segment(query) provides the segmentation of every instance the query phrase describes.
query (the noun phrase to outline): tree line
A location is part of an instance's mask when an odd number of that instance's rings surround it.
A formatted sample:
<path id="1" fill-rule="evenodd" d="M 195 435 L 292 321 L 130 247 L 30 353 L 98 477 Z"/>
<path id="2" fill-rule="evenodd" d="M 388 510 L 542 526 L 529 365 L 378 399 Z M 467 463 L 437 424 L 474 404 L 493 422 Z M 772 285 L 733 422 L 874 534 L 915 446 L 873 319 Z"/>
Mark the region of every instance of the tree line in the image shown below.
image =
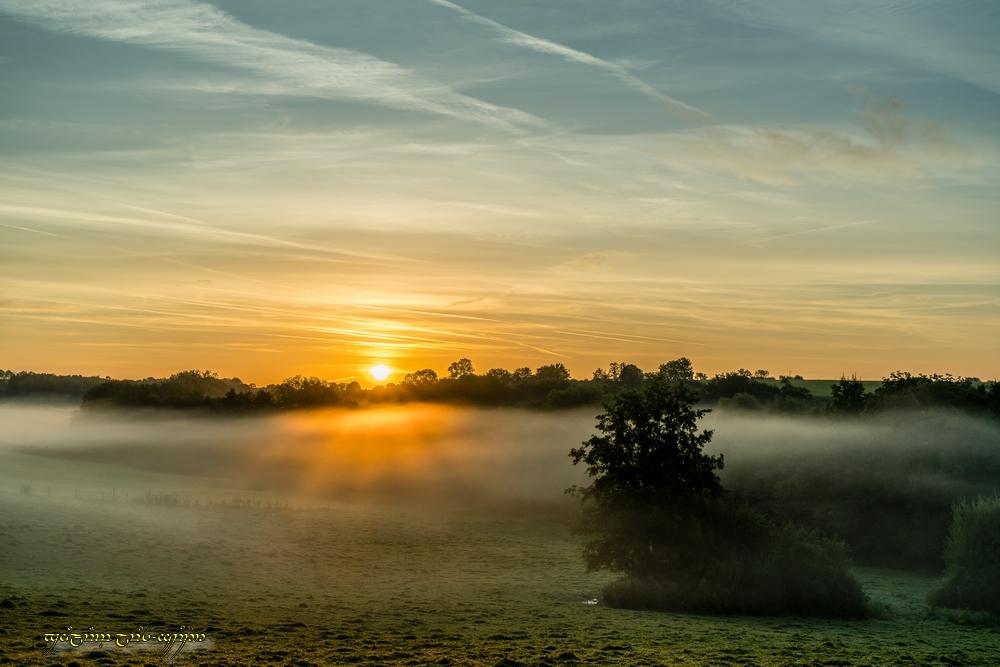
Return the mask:
<path id="1" fill-rule="evenodd" d="M 478 374 L 469 358 L 462 358 L 450 364 L 445 375 L 428 368 L 408 373 L 400 381 L 366 389 L 357 382 L 334 382 L 315 377 L 296 376 L 262 388 L 235 378 L 222 378 L 212 371 L 188 370 L 163 378 L 131 380 L 26 372 L 0 371 L 0 396 L 9 398 L 53 394 L 80 398 L 84 407 L 139 407 L 205 409 L 232 413 L 342 406 L 348 407 L 411 402 L 426 402 L 556 409 L 603 405 L 626 391 L 640 389 L 658 381 L 681 382 L 695 394 L 701 404 L 729 410 L 763 411 L 786 413 L 858 415 L 893 409 L 924 409 L 943 407 L 1000 417 L 1000 383 L 993 381 L 984 382 L 976 378 L 894 372 L 876 385 L 845 377 L 829 386 L 818 385 L 825 393 L 812 393 L 818 383 L 795 376 L 772 377 L 769 371 L 740 369 L 710 376 L 695 371 L 690 359 L 683 357 L 660 364 L 655 370 L 647 371 L 632 363 L 616 362 L 595 370 L 589 379 L 575 379 L 561 362 L 534 368 L 493 368 Z"/>

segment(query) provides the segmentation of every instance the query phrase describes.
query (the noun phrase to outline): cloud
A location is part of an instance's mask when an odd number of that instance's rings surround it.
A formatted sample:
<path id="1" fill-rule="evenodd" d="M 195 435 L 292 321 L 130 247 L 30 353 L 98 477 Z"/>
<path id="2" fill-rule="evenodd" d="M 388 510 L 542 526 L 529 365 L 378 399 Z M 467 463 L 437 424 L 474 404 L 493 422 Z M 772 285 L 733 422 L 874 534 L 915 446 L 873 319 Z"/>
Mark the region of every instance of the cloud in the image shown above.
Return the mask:
<path id="1" fill-rule="evenodd" d="M 579 273 L 584 273 L 588 274 L 598 270 L 607 269 L 613 260 L 626 256 L 628 253 L 620 251 L 606 250 L 600 250 L 586 253 L 555 265 L 551 270 L 555 272 L 570 273 L 574 274 Z"/>
<path id="2" fill-rule="evenodd" d="M 314 243 L 299 242 L 262 234 L 228 229 L 206 225 L 202 223 L 190 223 L 108 215 L 89 211 L 57 209 L 43 207 L 0 204 L 0 218 L 37 219 L 78 227 L 85 225 L 136 228 L 177 235 L 192 239 L 280 248 L 290 248 L 318 253 L 333 258 L 363 260 L 378 262 L 406 259 L 397 256 L 374 254 L 329 247 Z"/>
<path id="3" fill-rule="evenodd" d="M 900 100 L 870 97 L 858 117 L 856 128 L 741 126 L 718 126 L 670 137 L 671 153 L 683 156 L 683 161 L 697 163 L 731 172 L 740 177 L 771 184 L 790 185 L 802 180 L 859 180 L 882 182 L 898 178 L 916 178 L 940 168 L 956 169 L 980 162 L 986 148 L 979 146 L 973 148 L 959 144 L 941 124 L 929 120 L 913 119 L 903 114 L 904 105 Z"/>
<path id="4" fill-rule="evenodd" d="M 65 236 L 33 228 L 16 225 L 4 224 L 0 223 L 0 227 L 30 233 L 58 238 L 69 238 Z"/>
<path id="5" fill-rule="evenodd" d="M 830 232 L 848 228 L 871 224 L 870 220 L 859 221 L 814 227 L 788 232 L 755 239 L 744 242 L 744 245 L 760 245 L 770 241 L 779 240 L 805 235 Z"/>
<path id="6" fill-rule="evenodd" d="M 794 0 L 754 0 L 735 3 L 730 0 L 712 0 L 718 11 L 731 21 L 736 19 L 754 27 L 783 28 L 798 34 L 811 34 L 824 41 L 847 46 L 853 50 L 862 49 L 891 54 L 923 69 L 957 79 L 995 93 L 1000 93 L 1000 69 L 996 65 L 998 54 L 995 26 L 1000 18 L 1000 7 L 997 3 L 979 0 L 923 0 L 919 2 L 900 2 L 896 0 L 843 0 L 837 3 L 804 3 Z"/>
<path id="7" fill-rule="evenodd" d="M 322 46 L 253 27 L 208 4 L 176 0 L 0 0 L 0 11 L 55 31 L 181 53 L 203 61 L 252 72 L 262 79 L 255 91 L 261 94 L 282 94 L 363 101 L 391 108 L 417 111 L 510 129 L 544 124 L 541 120 L 523 112 L 488 103 L 459 93 L 439 83 L 425 79 L 397 65 L 357 51 Z"/>
<path id="8" fill-rule="evenodd" d="M 568 61 L 602 69 L 630 87 L 646 96 L 665 104 L 675 113 L 687 119 L 708 120 L 709 116 L 704 111 L 661 92 L 641 79 L 631 74 L 621 65 L 601 59 L 590 54 L 541 38 L 519 31 L 470 11 L 448 0 L 429 0 L 434 4 L 447 8 L 457 13 L 465 20 L 488 28 L 499 34 L 504 42 L 540 53 L 556 56 Z"/>

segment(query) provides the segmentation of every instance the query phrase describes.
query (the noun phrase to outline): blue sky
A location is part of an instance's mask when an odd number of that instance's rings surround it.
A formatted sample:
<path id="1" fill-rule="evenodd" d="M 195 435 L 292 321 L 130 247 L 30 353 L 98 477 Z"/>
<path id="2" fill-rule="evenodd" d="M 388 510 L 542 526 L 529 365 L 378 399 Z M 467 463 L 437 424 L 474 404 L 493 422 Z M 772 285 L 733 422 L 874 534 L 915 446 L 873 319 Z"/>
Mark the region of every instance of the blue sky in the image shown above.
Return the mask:
<path id="1" fill-rule="evenodd" d="M 873 378 L 897 368 L 996 376 L 1000 320 L 997 140 L 1000 123 L 1000 5 L 989 2 L 465 2 L 241 2 L 0 0 L 0 263 L 6 366 L 144 376 L 197 365 L 266 382 L 296 373 L 350 379 L 371 363 L 388 363 L 401 372 L 470 355 L 479 367 L 565 362 L 578 377 L 615 358 L 650 366 L 683 354 L 709 372 L 746 365 L 823 376 L 854 372 Z"/>

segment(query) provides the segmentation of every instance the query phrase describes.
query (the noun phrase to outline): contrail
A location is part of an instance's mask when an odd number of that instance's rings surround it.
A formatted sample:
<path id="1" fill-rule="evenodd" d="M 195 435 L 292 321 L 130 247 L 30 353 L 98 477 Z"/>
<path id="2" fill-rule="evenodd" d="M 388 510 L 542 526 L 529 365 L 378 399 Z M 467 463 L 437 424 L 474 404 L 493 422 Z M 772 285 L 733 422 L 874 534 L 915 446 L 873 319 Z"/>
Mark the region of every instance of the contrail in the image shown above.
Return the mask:
<path id="1" fill-rule="evenodd" d="M 777 235 L 747 241 L 744 245 L 751 245 L 764 242 L 783 239 L 797 236 L 836 230 L 845 228 L 870 224 L 871 220 L 858 221 L 805 229 Z"/>
<path id="2" fill-rule="evenodd" d="M 649 97 L 665 104 L 675 113 L 687 119 L 706 121 L 710 119 L 709 114 L 697 108 L 661 92 L 641 79 L 633 75 L 621 66 L 567 46 L 525 33 L 477 14 L 448 0 L 429 0 L 434 4 L 447 8 L 459 14 L 467 21 L 490 28 L 502 37 L 504 41 L 540 53 L 558 56 L 565 60 L 602 69 L 635 90 Z"/>

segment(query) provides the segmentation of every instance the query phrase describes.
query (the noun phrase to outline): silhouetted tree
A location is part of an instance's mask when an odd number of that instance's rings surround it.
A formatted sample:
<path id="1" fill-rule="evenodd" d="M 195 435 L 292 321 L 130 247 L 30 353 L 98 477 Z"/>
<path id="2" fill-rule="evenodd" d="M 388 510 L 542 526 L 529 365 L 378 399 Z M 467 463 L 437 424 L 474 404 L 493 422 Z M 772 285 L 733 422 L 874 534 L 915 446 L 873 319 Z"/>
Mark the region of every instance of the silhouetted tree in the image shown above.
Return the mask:
<path id="1" fill-rule="evenodd" d="M 686 357 L 680 357 L 679 359 L 672 360 L 660 365 L 658 370 L 658 374 L 668 381 L 685 381 L 694 379 L 694 374 L 692 362 Z"/>
<path id="2" fill-rule="evenodd" d="M 449 378 L 456 379 L 475 374 L 472 363 L 468 358 L 462 358 L 448 365 Z"/>
<path id="3" fill-rule="evenodd" d="M 864 386 L 853 374 L 849 380 L 843 375 L 837 384 L 831 385 L 831 402 L 830 407 L 831 411 L 843 414 L 857 414 L 863 411 L 867 402 L 867 397 Z"/>
<path id="4" fill-rule="evenodd" d="M 681 535 L 670 530 L 650 530 L 651 525 L 641 520 L 642 512 L 655 510 L 658 518 L 666 518 L 661 510 L 678 513 L 673 518 L 685 517 L 700 504 L 723 493 L 717 472 L 723 465 L 722 457 L 704 454 L 702 450 L 712 437 L 712 431 L 698 431 L 698 421 L 708 410 L 694 408 L 697 396 L 682 384 L 657 378 L 644 389 L 622 393 L 596 420 L 599 433 L 569 452 L 574 464 L 585 464 L 592 481 L 589 486 L 576 490 L 600 518 L 590 525 L 599 533 L 586 547 L 585 558 L 589 569 L 610 569 L 641 577 L 655 574 L 671 561 L 682 557 Z"/>
<path id="5" fill-rule="evenodd" d="M 753 397 L 758 402 L 762 404 L 767 403 L 776 398 L 780 395 L 780 389 L 774 385 L 754 379 L 751 373 L 743 368 L 735 372 L 718 374 L 705 383 L 704 396 L 705 400 L 713 402 L 723 398 L 731 398 L 739 394 L 745 394 Z"/>
<path id="6" fill-rule="evenodd" d="M 523 381 L 531 378 L 533 374 L 531 369 L 528 367 L 519 367 L 514 370 L 512 374 L 512 378 L 516 381 Z"/>
<path id="7" fill-rule="evenodd" d="M 278 407 L 289 409 L 300 409 L 335 405 L 340 402 L 338 387 L 334 384 L 315 377 L 305 377 L 297 375 L 267 389 Z"/>
<path id="8" fill-rule="evenodd" d="M 438 379 L 437 373 L 431 369 L 423 369 L 406 374 L 401 383 L 416 388 L 425 388 L 436 383 Z"/>
<path id="9" fill-rule="evenodd" d="M 950 374 L 913 375 L 907 372 L 897 371 L 890 374 L 875 391 L 869 402 L 870 407 L 877 410 L 892 409 L 924 409 L 936 407 L 956 408 L 973 411 L 990 411 L 993 400 L 990 395 L 991 387 L 972 378 L 954 377 Z"/>
<path id="10" fill-rule="evenodd" d="M 643 384 L 644 376 L 643 371 L 637 366 L 633 364 L 624 364 L 621 368 L 618 374 L 618 383 L 623 387 L 630 389 L 639 387 Z"/>
<path id="11" fill-rule="evenodd" d="M 78 375 L 59 375 L 44 373 L 37 373 L 26 371 L 15 372 L 8 370 L 0 371 L 0 396 L 25 396 L 37 394 L 47 394 L 82 397 L 88 390 L 106 382 L 106 378 L 94 377 L 86 377 Z"/>
<path id="12" fill-rule="evenodd" d="M 554 364 L 542 366 L 537 369 L 534 377 L 537 382 L 547 385 L 562 385 L 567 383 L 570 379 L 570 373 L 562 363 L 556 363 Z"/>
<path id="13" fill-rule="evenodd" d="M 512 377 L 511 372 L 503 368 L 494 368 L 489 370 L 485 373 L 484 377 L 489 378 L 506 383 L 511 381 Z"/>

